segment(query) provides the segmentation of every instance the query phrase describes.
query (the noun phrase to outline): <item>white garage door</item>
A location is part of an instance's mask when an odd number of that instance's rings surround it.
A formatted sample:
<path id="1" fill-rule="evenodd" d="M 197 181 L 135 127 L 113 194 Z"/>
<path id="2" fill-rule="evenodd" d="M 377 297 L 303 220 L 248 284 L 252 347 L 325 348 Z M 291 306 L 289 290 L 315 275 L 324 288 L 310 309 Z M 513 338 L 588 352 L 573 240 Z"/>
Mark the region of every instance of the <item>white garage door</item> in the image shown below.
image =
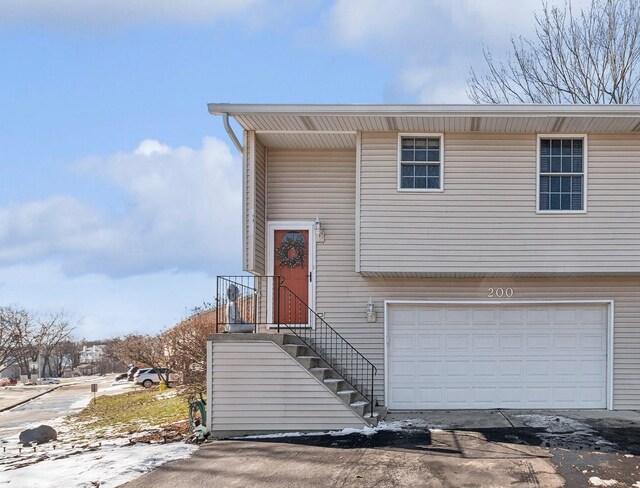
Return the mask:
<path id="1" fill-rule="evenodd" d="M 387 383 L 390 409 L 524 408 L 606 408 L 607 332 L 607 306 L 598 304 L 548 305 L 415 305 L 395 304 L 388 307 Z"/>

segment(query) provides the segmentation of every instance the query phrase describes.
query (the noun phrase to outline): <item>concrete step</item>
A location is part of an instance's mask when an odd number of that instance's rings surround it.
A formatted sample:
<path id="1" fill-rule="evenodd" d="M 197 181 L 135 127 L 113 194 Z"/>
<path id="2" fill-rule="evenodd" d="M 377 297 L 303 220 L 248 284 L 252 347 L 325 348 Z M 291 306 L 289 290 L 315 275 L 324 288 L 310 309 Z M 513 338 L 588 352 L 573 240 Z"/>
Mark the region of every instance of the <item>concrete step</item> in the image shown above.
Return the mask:
<path id="1" fill-rule="evenodd" d="M 306 349 L 305 347 L 297 344 L 285 344 L 282 346 L 285 351 L 293 357 L 295 358 L 296 357 L 304 354 Z"/>
<path id="2" fill-rule="evenodd" d="M 376 414 L 378 418 L 378 420 L 384 420 L 388 412 L 388 408 L 385 406 L 375 406 L 374 409 L 374 414 Z"/>
<path id="3" fill-rule="evenodd" d="M 379 413 L 380 412 L 373 412 L 373 414 L 367 413 L 363 415 L 363 417 L 371 426 L 376 427 L 381 419 Z"/>
<path id="4" fill-rule="evenodd" d="M 357 414 L 362 417 L 364 417 L 367 412 L 369 408 L 369 403 L 365 401 L 361 400 L 360 401 L 356 401 L 349 404 L 349 407 Z"/>
<path id="5" fill-rule="evenodd" d="M 304 345 L 301 339 L 296 336 L 297 335 L 291 334 L 283 334 L 283 343 L 284 345 L 291 344 L 300 345 Z"/>
<path id="6" fill-rule="evenodd" d="M 347 382 L 340 378 L 328 378 L 324 380 L 324 384 L 336 395 L 339 390 L 343 390 L 348 386 Z"/>
<path id="7" fill-rule="evenodd" d="M 297 356 L 296 359 L 301 365 L 307 369 L 317 368 L 318 367 L 321 359 L 315 356 Z"/>
<path id="8" fill-rule="evenodd" d="M 337 395 L 341 400 L 341 401 L 347 405 L 349 405 L 353 403 L 358 400 L 357 395 L 358 397 L 358 393 L 354 390 L 339 390 L 338 392 L 337 390 Z"/>
<path id="9" fill-rule="evenodd" d="M 321 381 L 323 381 L 326 379 L 331 377 L 332 370 L 329 369 L 329 368 L 315 367 L 308 370 L 315 376 L 315 377 Z"/>

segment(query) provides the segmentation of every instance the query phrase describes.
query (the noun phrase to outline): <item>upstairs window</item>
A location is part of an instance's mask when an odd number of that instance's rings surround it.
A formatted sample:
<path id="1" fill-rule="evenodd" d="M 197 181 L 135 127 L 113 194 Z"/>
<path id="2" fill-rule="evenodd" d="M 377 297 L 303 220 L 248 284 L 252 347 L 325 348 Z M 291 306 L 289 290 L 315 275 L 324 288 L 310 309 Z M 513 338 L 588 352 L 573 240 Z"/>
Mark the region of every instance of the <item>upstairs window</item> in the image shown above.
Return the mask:
<path id="1" fill-rule="evenodd" d="M 539 138 L 538 193 L 538 212 L 584 212 L 586 208 L 585 194 L 586 190 L 586 155 L 585 151 L 586 141 L 584 137 L 543 137 Z"/>
<path id="2" fill-rule="evenodd" d="M 442 191 L 443 187 L 443 158 L 442 135 L 401 135 L 399 142 L 399 190 L 432 191 Z"/>

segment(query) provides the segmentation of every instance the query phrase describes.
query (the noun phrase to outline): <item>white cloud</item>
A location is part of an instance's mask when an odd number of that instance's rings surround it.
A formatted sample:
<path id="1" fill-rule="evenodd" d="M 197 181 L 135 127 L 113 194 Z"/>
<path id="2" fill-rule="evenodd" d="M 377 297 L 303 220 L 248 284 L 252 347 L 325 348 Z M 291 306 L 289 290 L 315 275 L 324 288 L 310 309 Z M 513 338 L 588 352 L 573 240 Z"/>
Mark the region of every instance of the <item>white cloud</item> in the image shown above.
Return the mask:
<path id="1" fill-rule="evenodd" d="M 212 300 L 216 282 L 203 272 L 181 273 L 162 272 L 116 279 L 102 275 L 92 274 L 71 277 L 64 274 L 59 265 L 49 262 L 0 267 L 0 294 L 3 304 L 17 304 L 42 315 L 64 309 L 78 320 L 76 336 L 91 339 L 102 339 L 133 332 L 155 333 L 176 323 L 186 316 L 193 307 Z"/>
<path id="2" fill-rule="evenodd" d="M 17 24 L 41 24 L 55 27 L 92 28 L 108 26 L 124 26 L 143 23 L 158 22 L 196 24 L 207 23 L 227 18 L 243 18 L 253 22 L 277 9 L 269 5 L 272 0 L 104 0 L 3 0 L 0 10 L 0 23 Z"/>
<path id="3" fill-rule="evenodd" d="M 383 0 L 336 0 L 329 15 L 328 29 L 334 42 L 341 47 L 361 52 L 399 66 L 397 77 L 389 83 L 390 98 L 423 103 L 467 103 L 466 86 L 470 66 L 483 69 L 482 46 L 489 47 L 498 58 L 509 50 L 509 39 L 511 35 L 533 36 L 535 28 L 534 13 L 541 12 L 542 4 L 541 0 L 406 0 L 400 3 Z M 574 11 L 589 4 L 590 0 L 573 0 Z M 548 4 L 562 6 L 565 0 L 550 0 Z"/>
<path id="4" fill-rule="evenodd" d="M 216 138 L 205 138 L 201 149 L 186 147 L 172 148 L 154 140 L 143 140 L 133 152 L 89 159 L 79 164 L 86 171 L 100 174 L 119 189 L 126 199 L 127 209 L 121 217 L 109 218 L 79 200 L 65 196 L 0 208 L 0 264 L 8 265 L 56 258 L 67 274 L 99 273 L 114 276 L 127 276 L 165 270 L 194 270 L 212 273 L 217 265 L 230 261 L 239 263 L 241 187 L 239 159 L 233 157 L 227 145 Z"/>

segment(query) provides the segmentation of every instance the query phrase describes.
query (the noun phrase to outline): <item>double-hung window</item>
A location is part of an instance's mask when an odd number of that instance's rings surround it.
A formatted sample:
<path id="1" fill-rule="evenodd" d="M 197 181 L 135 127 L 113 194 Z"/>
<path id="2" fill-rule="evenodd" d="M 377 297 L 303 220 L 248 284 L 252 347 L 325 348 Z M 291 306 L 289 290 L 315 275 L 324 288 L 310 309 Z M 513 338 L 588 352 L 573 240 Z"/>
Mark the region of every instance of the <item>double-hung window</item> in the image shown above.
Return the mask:
<path id="1" fill-rule="evenodd" d="M 398 190 L 430 191 L 441 191 L 443 187 L 443 139 L 441 134 L 431 135 L 401 135 L 399 137 L 399 149 Z"/>
<path id="2" fill-rule="evenodd" d="M 553 137 L 541 136 L 539 140 L 538 187 L 538 212 L 584 212 L 586 208 L 586 137 Z"/>

